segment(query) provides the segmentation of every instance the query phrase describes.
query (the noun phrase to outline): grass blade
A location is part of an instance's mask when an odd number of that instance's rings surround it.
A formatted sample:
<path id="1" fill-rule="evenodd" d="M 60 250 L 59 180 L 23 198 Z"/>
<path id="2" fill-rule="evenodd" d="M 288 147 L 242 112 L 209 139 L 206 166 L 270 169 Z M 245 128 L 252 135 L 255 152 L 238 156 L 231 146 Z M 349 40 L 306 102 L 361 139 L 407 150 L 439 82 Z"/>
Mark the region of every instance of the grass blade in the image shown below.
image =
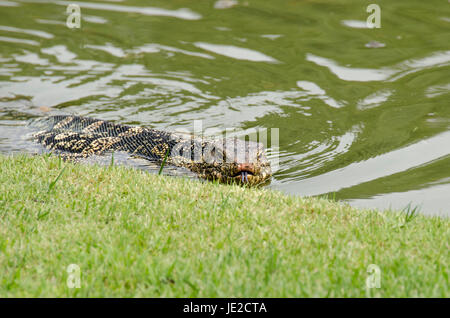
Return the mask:
<path id="1" fill-rule="evenodd" d="M 114 166 L 114 151 L 112 151 L 111 156 L 110 167 Z"/>
<path id="2" fill-rule="evenodd" d="M 49 193 L 54 187 L 57 181 L 59 180 L 63 173 L 66 167 L 65 165 L 58 175 L 55 180 L 50 183 L 48 189 L 47 193 Z"/>
<path id="3" fill-rule="evenodd" d="M 169 149 L 167 149 L 166 153 L 160 168 L 158 174 L 159 175 L 161 175 L 162 172 L 168 157 L 169 151 Z"/>

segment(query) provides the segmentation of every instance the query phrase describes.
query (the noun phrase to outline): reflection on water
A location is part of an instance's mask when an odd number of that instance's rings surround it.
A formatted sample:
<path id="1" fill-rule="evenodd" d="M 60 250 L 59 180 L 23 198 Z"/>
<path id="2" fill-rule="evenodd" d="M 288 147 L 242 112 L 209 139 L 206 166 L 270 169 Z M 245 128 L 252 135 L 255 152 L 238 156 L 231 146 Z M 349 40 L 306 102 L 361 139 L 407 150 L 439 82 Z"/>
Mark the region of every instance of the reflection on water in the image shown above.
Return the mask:
<path id="1" fill-rule="evenodd" d="M 353 28 L 362 28 L 362 29 L 366 28 L 370 28 L 371 26 L 372 25 L 368 25 L 366 21 L 352 20 L 343 20 L 342 23 L 344 25 Z"/>
<path id="2" fill-rule="evenodd" d="M 280 128 L 279 152 L 268 146 L 269 158 L 279 158 L 280 166 L 270 186 L 288 193 L 303 195 L 315 195 L 336 192 L 335 196 L 357 206 L 385 208 L 403 208 L 409 203 L 421 205 L 422 211 L 428 214 L 450 214 L 450 201 L 445 195 L 450 185 L 450 121 L 449 96 L 450 52 L 448 44 L 448 22 L 442 17 L 449 15 L 448 7 L 438 2 L 431 7 L 417 0 L 383 5 L 383 29 L 369 29 L 366 25 L 365 8 L 359 1 L 347 0 L 337 12 L 331 3 L 292 2 L 288 1 L 270 2 L 214 1 L 192 2 L 155 0 L 149 5 L 129 1 L 75 2 L 81 6 L 82 24 L 80 30 L 65 27 L 65 7 L 73 1 L 0 1 L 0 152 L 42 152 L 38 146 L 28 141 L 31 130 L 26 125 L 27 119 L 48 114 L 70 113 L 163 129 L 193 131 L 193 120 L 202 120 L 203 128 L 224 132 L 229 128 L 250 131 L 254 128 Z M 118 162 L 153 171 L 158 170 L 150 164 L 120 157 Z M 426 24 L 415 16 L 408 8 L 414 8 L 414 12 L 426 12 Z M 168 173 L 186 175 L 185 171 L 168 169 Z"/>
<path id="3" fill-rule="evenodd" d="M 1 26 L 0 24 L 0 31 L 15 32 L 27 34 L 44 38 L 48 39 L 52 39 L 54 36 L 51 34 L 43 31 L 31 30 L 18 28 L 7 26 Z"/>
<path id="4" fill-rule="evenodd" d="M 368 109 L 379 106 L 386 102 L 388 99 L 393 93 L 393 91 L 387 90 L 381 90 L 369 95 L 362 100 L 358 101 L 357 108 L 360 110 Z"/>
<path id="5" fill-rule="evenodd" d="M 245 48 L 228 45 L 223 45 L 213 44 L 201 42 L 195 42 L 194 45 L 205 50 L 209 51 L 232 58 L 241 60 L 245 60 L 257 62 L 277 62 L 277 60 L 271 57 L 257 51 Z"/>
<path id="6" fill-rule="evenodd" d="M 15 2 L 11 1 L 9 1 L 3 0 L 5 1 L 0 1 L 0 6 L 11 7 L 19 6 L 19 4 Z"/>
<path id="7" fill-rule="evenodd" d="M 420 166 L 448 155 L 450 147 L 450 132 L 445 132 L 427 139 L 423 140 L 411 145 L 369 159 L 365 161 L 353 163 L 342 168 L 304 180 L 297 183 L 304 188 L 305 195 L 314 195 L 318 194 L 338 191 L 343 188 L 354 186 L 362 183 L 377 179 Z M 291 183 L 281 187 L 289 191 L 297 188 L 292 181 Z"/>
<path id="8" fill-rule="evenodd" d="M 418 59 L 408 60 L 389 68 L 385 67 L 378 69 L 355 68 L 339 66 L 338 64 L 331 59 L 324 58 L 311 54 L 307 54 L 307 60 L 315 63 L 318 65 L 327 67 L 330 71 L 343 80 L 350 81 L 380 81 L 389 80 L 393 81 L 411 73 L 419 71 L 429 67 L 447 66 L 450 61 L 450 51 L 446 51 L 444 52 L 437 52 L 424 58 Z"/>
<path id="9" fill-rule="evenodd" d="M 152 16 L 164 16 L 173 17 L 181 19 L 192 20 L 198 20 L 202 16 L 188 9 L 184 8 L 179 9 L 175 10 L 169 10 L 156 7 L 140 7 L 125 5 L 120 5 L 104 3 L 83 2 L 71 1 L 61 1 L 39 0 L 29 0 L 25 2 L 44 3 L 49 3 L 63 6 L 67 6 L 71 4 L 75 4 L 79 5 L 82 9 L 91 9 L 111 11 L 124 12 L 131 13 L 135 13 Z"/>

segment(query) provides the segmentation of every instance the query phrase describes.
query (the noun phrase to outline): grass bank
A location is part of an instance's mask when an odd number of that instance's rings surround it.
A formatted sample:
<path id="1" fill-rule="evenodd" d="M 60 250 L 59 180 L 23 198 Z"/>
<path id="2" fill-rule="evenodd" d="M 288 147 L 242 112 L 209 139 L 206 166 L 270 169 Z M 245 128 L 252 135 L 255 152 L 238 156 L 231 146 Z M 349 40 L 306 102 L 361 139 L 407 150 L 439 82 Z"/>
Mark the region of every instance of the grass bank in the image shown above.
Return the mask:
<path id="1" fill-rule="evenodd" d="M 449 219 L 396 212 L 383 213 L 357 209 L 324 199 L 292 197 L 266 189 L 250 189 L 155 175 L 127 168 L 90 166 L 69 164 L 49 156 L 0 156 L 0 297 L 28 296 L 109 297 L 123 296 L 130 297 L 364 297 L 448 297 Z M 380 288 L 367 288 L 367 278 L 375 286 L 379 277 Z M 81 288 L 68 288 L 77 284 L 78 268 Z"/>

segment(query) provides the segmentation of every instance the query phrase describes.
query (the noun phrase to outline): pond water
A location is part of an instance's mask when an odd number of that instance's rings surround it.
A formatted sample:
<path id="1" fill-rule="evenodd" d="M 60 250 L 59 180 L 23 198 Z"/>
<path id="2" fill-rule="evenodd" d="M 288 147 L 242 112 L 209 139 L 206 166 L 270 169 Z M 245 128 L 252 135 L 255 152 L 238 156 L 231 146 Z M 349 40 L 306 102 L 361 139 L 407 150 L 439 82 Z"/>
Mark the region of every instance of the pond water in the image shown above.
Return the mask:
<path id="1" fill-rule="evenodd" d="M 231 128 L 246 132 L 267 127 L 270 142 L 271 132 L 278 128 L 278 147 L 268 144 L 269 157 L 279 163 L 270 187 L 295 195 L 329 195 L 357 206 L 385 209 L 418 206 L 424 214 L 450 215 L 450 4 L 446 1 L 379 1 L 381 28 L 367 28 L 367 2 L 357 0 L 263 1 L 206 1 L 161 0 L 143 1 L 30 1 L 0 0 L 0 153 L 35 152 L 39 148 L 27 140 L 26 122 L 31 118 L 49 114 L 77 114 L 162 129 L 192 131 L 194 120 L 201 120 L 202 128 L 224 132 Z M 80 28 L 68 28 L 67 6 L 77 3 L 81 9 Z"/>

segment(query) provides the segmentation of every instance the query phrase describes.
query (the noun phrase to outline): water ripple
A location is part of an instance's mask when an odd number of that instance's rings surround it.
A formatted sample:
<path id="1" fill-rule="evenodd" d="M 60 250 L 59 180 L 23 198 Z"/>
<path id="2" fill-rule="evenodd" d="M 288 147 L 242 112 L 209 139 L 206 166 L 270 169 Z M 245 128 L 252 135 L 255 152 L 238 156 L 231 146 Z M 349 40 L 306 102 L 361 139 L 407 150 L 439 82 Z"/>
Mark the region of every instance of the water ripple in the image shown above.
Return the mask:
<path id="1" fill-rule="evenodd" d="M 232 58 L 241 60 L 245 60 L 257 62 L 265 62 L 276 63 L 279 62 L 275 59 L 260 52 L 253 50 L 245 48 L 229 45 L 225 45 L 213 44 L 202 42 L 195 42 L 194 45 L 205 50 L 221 55 Z"/>
<path id="2" fill-rule="evenodd" d="M 395 81 L 409 74 L 431 67 L 440 67 L 448 65 L 450 61 L 450 51 L 439 51 L 423 58 L 407 60 L 390 67 L 383 67 L 378 69 L 358 68 L 347 67 L 341 66 L 336 62 L 331 59 L 318 56 L 308 53 L 305 59 L 318 65 L 326 67 L 339 78 L 346 81 L 386 81 L 384 80 Z"/>
<path id="3" fill-rule="evenodd" d="M 361 162 L 355 162 L 345 167 L 317 176 L 303 180 L 280 185 L 280 188 L 287 192 L 294 193 L 301 189 L 302 195 L 312 195 L 332 192 L 386 176 L 387 176 L 419 166 L 450 154 L 450 132 L 447 131 L 427 139 L 422 140 L 416 143 L 378 156 Z M 407 162 L 403 158 L 408 158 Z"/>
<path id="4" fill-rule="evenodd" d="M 33 0 L 22 0 L 22 2 L 41 3 L 47 3 L 65 6 L 72 4 L 76 4 L 85 9 L 91 9 L 122 12 L 132 13 L 136 13 L 144 15 L 155 16 L 164 16 L 171 17 L 188 20 L 198 20 L 202 18 L 201 15 L 191 10 L 186 8 L 182 8 L 175 10 L 164 9 L 155 7 L 140 7 L 132 6 L 101 3 L 88 2 L 66 1 Z"/>

